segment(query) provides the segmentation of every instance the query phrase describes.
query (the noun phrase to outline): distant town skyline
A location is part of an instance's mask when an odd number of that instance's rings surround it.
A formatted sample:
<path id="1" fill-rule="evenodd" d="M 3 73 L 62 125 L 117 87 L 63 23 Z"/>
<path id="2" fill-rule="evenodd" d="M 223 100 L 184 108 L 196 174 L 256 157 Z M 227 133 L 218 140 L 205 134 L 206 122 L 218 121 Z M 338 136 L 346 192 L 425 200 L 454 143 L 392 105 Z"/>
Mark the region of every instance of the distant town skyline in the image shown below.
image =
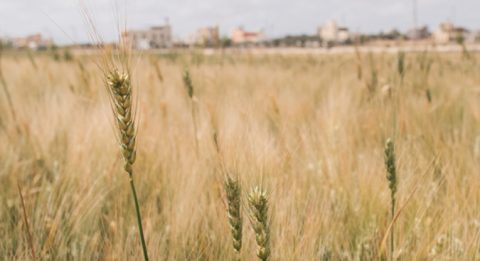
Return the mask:
<path id="1" fill-rule="evenodd" d="M 231 30 L 238 26 L 242 26 L 249 30 L 262 30 L 270 37 L 300 34 L 315 34 L 318 27 L 329 20 L 336 20 L 339 24 L 347 26 L 352 30 L 367 33 L 371 32 L 388 31 L 394 28 L 405 31 L 414 26 L 413 0 L 326 0 L 322 1 L 306 0 L 299 0 L 295 2 L 280 0 L 232 0 L 228 1 L 216 0 L 197 1 L 193 0 L 182 0 L 171 2 L 152 0 L 95 0 L 83 1 L 94 19 L 95 25 L 105 41 L 114 41 L 117 35 L 116 21 L 120 20 L 123 24 L 126 16 L 127 29 L 137 29 L 164 24 L 168 17 L 175 38 L 185 38 L 203 26 L 220 25 L 220 35 L 230 35 Z M 88 42 L 90 40 L 88 27 L 82 14 L 79 0 L 44 0 L 40 1 L 24 0 L 1 0 L 0 5 L 0 36 L 20 36 L 39 32 L 61 44 Z M 470 0 L 418 0 L 418 25 L 427 25 L 433 30 L 442 22 L 448 20 L 471 29 L 480 29 L 480 22 L 476 11 L 480 9 L 480 1 Z M 115 18 L 118 13 L 121 19 Z"/>

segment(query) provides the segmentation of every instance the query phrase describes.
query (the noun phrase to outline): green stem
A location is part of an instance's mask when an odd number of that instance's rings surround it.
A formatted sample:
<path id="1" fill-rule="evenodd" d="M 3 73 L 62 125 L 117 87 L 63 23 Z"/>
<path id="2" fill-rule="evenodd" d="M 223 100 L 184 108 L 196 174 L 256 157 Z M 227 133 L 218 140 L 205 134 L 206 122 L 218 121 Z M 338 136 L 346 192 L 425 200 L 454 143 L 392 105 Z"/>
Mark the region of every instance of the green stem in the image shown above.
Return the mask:
<path id="1" fill-rule="evenodd" d="M 129 171 L 129 176 L 131 188 L 135 204 L 136 213 L 139 230 L 143 251 L 144 256 L 144 260 L 147 261 L 149 260 L 143 230 L 141 215 L 138 200 L 136 191 L 133 178 L 133 174 Z"/>
<path id="2" fill-rule="evenodd" d="M 390 260 L 394 261 L 393 257 L 394 247 L 394 225 L 392 224 L 391 232 L 390 245 L 391 248 L 390 253 Z M 392 204 L 391 209 L 392 213 L 392 222 L 394 221 L 395 215 L 395 199 L 393 193 L 392 196 Z"/>
<path id="3" fill-rule="evenodd" d="M 193 124 L 194 130 L 195 145 L 197 157 L 198 157 L 199 153 L 199 146 L 197 128 L 196 116 L 195 103 L 192 96 L 191 103 L 191 111 Z"/>

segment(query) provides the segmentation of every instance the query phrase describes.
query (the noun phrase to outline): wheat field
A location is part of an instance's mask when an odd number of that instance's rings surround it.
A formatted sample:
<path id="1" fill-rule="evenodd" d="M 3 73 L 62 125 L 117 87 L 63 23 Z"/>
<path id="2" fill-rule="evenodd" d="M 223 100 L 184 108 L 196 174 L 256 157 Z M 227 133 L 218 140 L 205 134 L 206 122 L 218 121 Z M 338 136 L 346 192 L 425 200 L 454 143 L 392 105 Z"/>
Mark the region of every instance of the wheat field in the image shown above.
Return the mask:
<path id="1" fill-rule="evenodd" d="M 143 53 L 134 55 L 132 66 L 132 80 L 137 108 L 137 159 L 133 167 L 149 254 L 152 260 L 256 260 L 256 242 L 248 214 L 247 193 L 257 185 L 267 191 L 271 260 L 373 260 L 386 258 L 389 247 L 386 237 L 391 220 L 389 188 L 384 160 L 384 142 L 391 137 L 396 145 L 398 191 L 393 256 L 394 260 L 475 260 L 480 258 L 480 84 L 480 55 L 460 53 L 407 53 L 401 70 L 399 54 L 269 55 L 227 52 L 204 55 L 199 52 L 184 51 L 165 54 Z M 48 53 L 5 52 L 1 58 L 0 125 L 0 260 L 32 260 L 32 244 L 37 260 L 142 260 L 142 253 L 127 176 L 122 170 L 122 157 L 116 141 L 109 100 L 95 53 L 52 54 Z M 226 174 L 237 177 L 241 186 L 241 206 L 243 218 L 243 246 L 238 256 L 233 248 L 227 212 L 227 202 L 223 186 Z M 181 77 L 187 66 L 196 95 L 190 99 Z"/>

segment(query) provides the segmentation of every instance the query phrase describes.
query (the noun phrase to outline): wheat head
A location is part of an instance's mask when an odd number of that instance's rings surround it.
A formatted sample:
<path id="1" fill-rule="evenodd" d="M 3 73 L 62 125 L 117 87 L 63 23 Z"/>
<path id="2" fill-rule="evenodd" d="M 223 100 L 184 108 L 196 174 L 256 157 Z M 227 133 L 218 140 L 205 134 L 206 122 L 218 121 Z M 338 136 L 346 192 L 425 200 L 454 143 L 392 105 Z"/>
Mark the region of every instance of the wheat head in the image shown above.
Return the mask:
<path id="1" fill-rule="evenodd" d="M 242 234 L 243 222 L 241 214 L 241 187 L 237 179 L 233 178 L 230 176 L 225 176 L 224 187 L 226 194 L 228 206 L 227 209 L 228 220 L 230 225 L 233 242 L 233 247 L 236 253 L 240 253 L 242 245 Z"/>
<path id="2" fill-rule="evenodd" d="M 257 245 L 258 247 L 257 252 L 257 256 L 260 260 L 265 261 L 269 259 L 271 251 L 270 248 L 270 233 L 268 217 L 268 201 L 266 192 L 258 187 L 256 187 L 248 194 L 248 200 L 250 208 L 251 213 L 251 222 L 253 229 L 255 233 Z"/>
<path id="3" fill-rule="evenodd" d="M 124 160 L 124 168 L 127 173 L 132 174 L 132 165 L 134 164 L 136 157 L 136 147 L 135 149 L 136 134 L 134 120 L 132 113 L 132 89 L 129 75 L 126 73 L 120 73 L 118 70 L 114 69 L 107 76 L 107 84 L 109 88 L 116 125 L 119 131 L 119 137 L 122 153 Z"/>

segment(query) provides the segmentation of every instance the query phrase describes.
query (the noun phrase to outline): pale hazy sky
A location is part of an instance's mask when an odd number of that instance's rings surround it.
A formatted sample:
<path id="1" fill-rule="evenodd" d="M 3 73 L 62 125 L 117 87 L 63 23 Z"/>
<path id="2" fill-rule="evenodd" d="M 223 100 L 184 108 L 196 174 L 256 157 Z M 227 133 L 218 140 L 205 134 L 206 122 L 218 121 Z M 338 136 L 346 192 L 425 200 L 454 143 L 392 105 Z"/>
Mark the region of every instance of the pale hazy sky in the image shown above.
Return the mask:
<path id="1" fill-rule="evenodd" d="M 19 36 L 39 31 L 61 43 L 82 42 L 89 40 L 88 29 L 81 14 L 80 1 L 84 1 L 92 15 L 96 26 L 106 40 L 113 40 L 116 31 L 115 20 L 115 10 L 119 9 L 120 17 L 124 18 L 126 8 L 127 28 L 141 28 L 163 23 L 168 16 L 176 37 L 186 37 L 198 27 L 219 24 L 222 34 L 228 34 L 235 26 L 243 26 L 249 30 L 263 29 L 268 36 L 305 33 L 313 34 L 318 26 L 327 20 L 334 19 L 356 31 L 366 32 L 387 31 L 395 27 L 404 30 L 413 26 L 412 5 L 413 0 L 298 0 L 292 1 L 280 0 L 128 0 L 0 0 L 0 36 Z M 434 30 L 440 22 L 448 19 L 460 25 L 475 29 L 480 29 L 480 0 L 418 0 L 419 24 L 427 24 Z"/>

